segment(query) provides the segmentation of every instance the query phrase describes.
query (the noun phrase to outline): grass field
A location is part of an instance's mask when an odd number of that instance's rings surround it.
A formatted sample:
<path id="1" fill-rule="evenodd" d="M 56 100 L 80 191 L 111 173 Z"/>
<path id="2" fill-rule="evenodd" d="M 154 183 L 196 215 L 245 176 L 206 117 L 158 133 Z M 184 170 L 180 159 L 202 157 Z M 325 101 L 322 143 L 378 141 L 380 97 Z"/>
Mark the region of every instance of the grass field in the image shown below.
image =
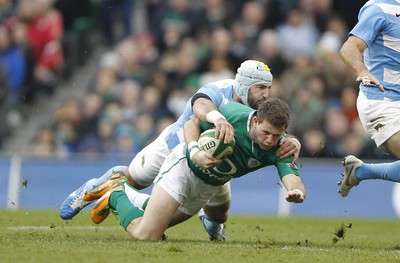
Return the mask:
<path id="1" fill-rule="evenodd" d="M 355 219 L 335 218 L 337 219 L 296 217 L 284 218 L 252 216 L 231 216 L 226 226 L 229 240 L 225 242 L 211 242 L 198 219 L 194 218 L 167 231 L 168 240 L 153 242 L 135 241 L 130 238 L 119 225 L 115 216 L 111 216 L 99 226 L 91 223 L 88 212 L 83 212 L 70 221 L 64 221 L 59 218 L 57 211 L 38 211 L 24 210 L 14 211 L 0 210 L 0 262 L 55 262 L 59 263 L 70 262 L 158 262 L 167 263 L 190 262 L 205 262 L 209 263 L 220 262 L 239 263 L 252 262 L 359 262 L 400 262 L 400 220 Z"/>

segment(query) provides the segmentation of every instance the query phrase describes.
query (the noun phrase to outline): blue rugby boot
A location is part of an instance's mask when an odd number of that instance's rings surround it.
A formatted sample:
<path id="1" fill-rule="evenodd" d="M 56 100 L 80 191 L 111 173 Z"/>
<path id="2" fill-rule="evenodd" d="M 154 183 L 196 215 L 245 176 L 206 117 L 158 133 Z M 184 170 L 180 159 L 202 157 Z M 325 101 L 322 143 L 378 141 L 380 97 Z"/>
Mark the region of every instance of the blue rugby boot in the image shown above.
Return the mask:
<path id="1" fill-rule="evenodd" d="M 84 198 L 85 191 L 84 190 L 85 186 L 93 180 L 93 181 L 96 179 L 90 179 L 90 180 L 86 182 L 80 187 L 70 194 L 63 202 L 60 208 L 60 216 L 62 219 L 67 220 L 71 219 L 80 212 L 83 208 L 91 203 L 92 202 L 85 201 Z"/>
<path id="2" fill-rule="evenodd" d="M 206 218 L 203 208 L 198 213 L 199 218 L 203 224 L 203 225 L 210 237 L 210 240 L 213 241 L 226 241 L 227 237 L 225 231 L 224 225 L 222 224 L 218 224 L 216 227 L 216 223 L 212 222 Z"/>

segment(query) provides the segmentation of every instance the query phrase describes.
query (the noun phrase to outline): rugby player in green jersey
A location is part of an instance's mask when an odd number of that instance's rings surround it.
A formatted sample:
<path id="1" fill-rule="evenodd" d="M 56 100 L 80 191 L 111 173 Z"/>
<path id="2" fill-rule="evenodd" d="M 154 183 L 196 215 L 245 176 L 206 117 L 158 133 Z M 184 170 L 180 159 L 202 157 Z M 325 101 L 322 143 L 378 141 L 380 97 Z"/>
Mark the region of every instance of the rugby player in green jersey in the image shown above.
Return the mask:
<path id="1" fill-rule="evenodd" d="M 190 152 L 186 143 L 182 143 L 176 147 L 166 159 L 155 182 L 151 197 L 140 192 L 141 199 L 145 200 L 140 207 L 132 205 L 123 190 L 123 183 L 117 180 L 115 184 L 105 186 L 109 189 L 95 204 L 91 212 L 92 222 L 101 223 L 106 217 L 111 209 L 118 213 L 121 225 L 134 239 L 143 240 L 160 240 L 167 228 L 182 222 L 197 214 L 207 201 L 209 204 L 220 205 L 230 201 L 230 188 L 228 182 L 233 178 L 239 177 L 263 167 L 271 165 L 276 166 L 279 177 L 287 191 L 286 198 L 288 202 L 302 203 L 306 195 L 305 187 L 302 182 L 296 165 L 292 162 L 293 156 L 282 159 L 276 156 L 276 150 L 279 146 L 279 141 L 284 135 L 289 123 L 290 112 L 287 103 L 277 98 L 271 98 L 262 103 L 257 111 L 247 106 L 234 102 L 230 102 L 219 108 L 220 112 L 234 128 L 236 145 L 233 154 L 223 160 L 215 161 L 210 154 L 200 150 L 193 146 L 199 137 L 201 131 L 211 128 L 210 124 L 193 118 L 184 125 L 185 138 L 191 147 Z M 96 193 L 104 193 L 104 186 L 100 186 L 86 193 L 85 200 L 95 199 L 99 197 Z M 213 163 L 211 166 L 209 160 Z"/>

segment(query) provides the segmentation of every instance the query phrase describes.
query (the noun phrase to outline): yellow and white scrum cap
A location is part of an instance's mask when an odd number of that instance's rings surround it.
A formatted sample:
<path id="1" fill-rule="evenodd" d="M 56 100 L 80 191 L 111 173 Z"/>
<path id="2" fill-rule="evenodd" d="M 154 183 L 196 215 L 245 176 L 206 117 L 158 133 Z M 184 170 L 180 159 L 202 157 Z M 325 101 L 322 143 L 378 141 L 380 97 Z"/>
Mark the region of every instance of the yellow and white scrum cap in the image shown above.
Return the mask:
<path id="1" fill-rule="evenodd" d="M 238 69 L 235 78 L 234 89 L 236 93 L 241 99 L 245 105 L 248 105 L 248 92 L 251 86 L 258 84 L 262 84 L 271 85 L 272 83 L 273 77 L 268 66 L 262 62 L 254 60 L 245 60 Z"/>

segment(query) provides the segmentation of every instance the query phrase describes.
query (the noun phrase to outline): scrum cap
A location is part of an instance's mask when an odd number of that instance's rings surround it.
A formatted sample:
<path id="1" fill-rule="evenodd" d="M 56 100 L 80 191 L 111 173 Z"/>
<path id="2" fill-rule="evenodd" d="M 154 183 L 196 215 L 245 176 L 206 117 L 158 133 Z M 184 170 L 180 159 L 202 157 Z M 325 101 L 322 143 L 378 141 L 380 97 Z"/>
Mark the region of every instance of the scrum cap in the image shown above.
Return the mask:
<path id="1" fill-rule="evenodd" d="M 258 84 L 262 84 L 271 85 L 272 83 L 273 77 L 268 66 L 261 62 L 254 60 L 245 60 L 238 69 L 235 79 L 234 85 L 234 89 L 236 93 L 241 99 L 245 105 L 248 105 L 248 92 L 251 86 Z"/>

